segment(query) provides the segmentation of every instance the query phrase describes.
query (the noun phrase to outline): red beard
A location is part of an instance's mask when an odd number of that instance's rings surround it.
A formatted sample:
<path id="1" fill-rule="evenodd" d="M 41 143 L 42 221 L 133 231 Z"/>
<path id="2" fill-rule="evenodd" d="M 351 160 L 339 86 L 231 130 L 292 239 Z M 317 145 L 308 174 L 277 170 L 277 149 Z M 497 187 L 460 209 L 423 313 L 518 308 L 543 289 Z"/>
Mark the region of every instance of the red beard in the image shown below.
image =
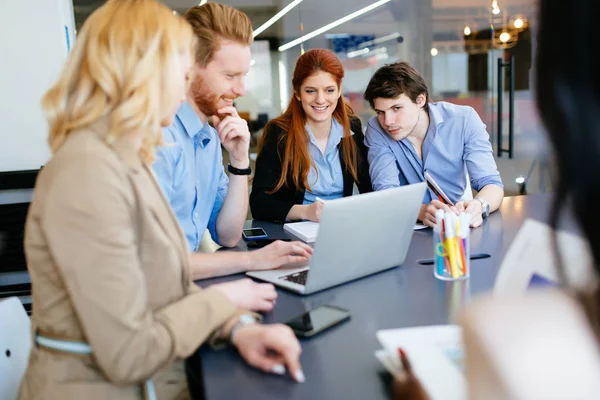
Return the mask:
<path id="1" fill-rule="evenodd" d="M 202 113 L 208 117 L 212 116 L 217 114 L 219 97 L 216 95 L 200 76 L 197 76 L 192 83 L 191 88 L 191 92 L 195 103 L 198 108 Z"/>

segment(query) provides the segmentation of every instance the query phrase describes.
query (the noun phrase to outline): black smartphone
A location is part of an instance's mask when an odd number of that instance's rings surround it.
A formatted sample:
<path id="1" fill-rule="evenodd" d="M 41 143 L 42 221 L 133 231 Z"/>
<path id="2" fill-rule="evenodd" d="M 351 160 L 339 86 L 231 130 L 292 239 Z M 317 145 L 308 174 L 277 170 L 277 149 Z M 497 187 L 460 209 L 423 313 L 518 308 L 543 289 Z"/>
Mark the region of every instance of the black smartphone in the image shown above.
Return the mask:
<path id="1" fill-rule="evenodd" d="M 264 229 L 259 227 L 254 227 L 252 228 L 247 228 L 242 230 L 242 235 L 245 241 L 261 239 L 266 239 L 269 237 L 268 236 Z"/>
<path id="2" fill-rule="evenodd" d="M 285 324 L 291 327 L 298 337 L 310 337 L 350 318 L 350 311 L 337 307 L 329 305 L 323 305 L 304 313 L 286 322 Z"/>
<path id="3" fill-rule="evenodd" d="M 246 244 L 247 248 L 261 248 L 266 246 L 278 240 L 285 241 L 290 241 L 292 240 L 287 238 L 279 239 L 267 238 L 269 239 L 263 239 L 247 241 Z"/>

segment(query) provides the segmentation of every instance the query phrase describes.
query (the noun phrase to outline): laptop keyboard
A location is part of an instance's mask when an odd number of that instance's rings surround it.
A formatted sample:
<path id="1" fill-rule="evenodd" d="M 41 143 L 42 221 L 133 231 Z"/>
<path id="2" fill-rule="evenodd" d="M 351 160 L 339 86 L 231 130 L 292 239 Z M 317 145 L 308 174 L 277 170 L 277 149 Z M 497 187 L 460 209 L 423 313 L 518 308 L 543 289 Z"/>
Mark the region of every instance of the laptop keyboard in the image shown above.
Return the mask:
<path id="1" fill-rule="evenodd" d="M 299 272 L 287 275 L 281 277 L 281 279 L 301 285 L 306 285 L 306 282 L 308 274 L 308 270 L 304 270 Z"/>

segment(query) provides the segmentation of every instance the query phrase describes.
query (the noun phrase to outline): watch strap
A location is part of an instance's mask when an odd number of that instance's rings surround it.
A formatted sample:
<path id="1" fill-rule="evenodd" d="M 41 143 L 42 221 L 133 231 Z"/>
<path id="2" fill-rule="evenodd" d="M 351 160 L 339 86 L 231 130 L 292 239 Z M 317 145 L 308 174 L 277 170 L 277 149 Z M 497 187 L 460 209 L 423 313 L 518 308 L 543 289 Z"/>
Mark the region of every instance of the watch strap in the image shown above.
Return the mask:
<path id="1" fill-rule="evenodd" d="M 259 321 L 255 316 L 248 314 L 241 314 L 238 319 L 238 320 L 232 328 L 229 337 L 229 342 L 234 345 L 234 339 L 237 332 L 241 327 L 252 324 L 259 323 Z"/>
<path id="2" fill-rule="evenodd" d="M 477 197 L 475 198 L 481 203 L 482 207 L 482 216 L 483 218 L 487 218 L 489 216 L 490 212 L 490 208 L 489 203 L 487 203 L 484 199 Z"/>
<path id="3" fill-rule="evenodd" d="M 249 165 L 249 167 L 245 169 L 241 169 L 234 167 L 230 164 L 229 163 L 227 169 L 229 170 L 227 171 L 234 175 L 251 175 L 252 171 L 251 167 Z"/>

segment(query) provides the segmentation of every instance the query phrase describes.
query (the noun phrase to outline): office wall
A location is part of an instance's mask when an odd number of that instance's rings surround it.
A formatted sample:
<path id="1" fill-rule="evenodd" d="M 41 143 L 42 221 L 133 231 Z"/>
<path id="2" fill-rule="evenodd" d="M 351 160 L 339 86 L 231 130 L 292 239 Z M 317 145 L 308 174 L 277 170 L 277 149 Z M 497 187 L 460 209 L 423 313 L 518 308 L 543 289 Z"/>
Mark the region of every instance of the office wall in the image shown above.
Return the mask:
<path id="1" fill-rule="evenodd" d="M 0 172 L 40 168 L 48 160 L 50 153 L 46 142 L 47 132 L 47 125 L 40 106 L 40 100 L 43 94 L 57 78 L 68 52 L 68 47 L 73 45 L 74 37 L 74 25 L 72 0 L 0 0 L 0 7 L 0 104 Z"/>

